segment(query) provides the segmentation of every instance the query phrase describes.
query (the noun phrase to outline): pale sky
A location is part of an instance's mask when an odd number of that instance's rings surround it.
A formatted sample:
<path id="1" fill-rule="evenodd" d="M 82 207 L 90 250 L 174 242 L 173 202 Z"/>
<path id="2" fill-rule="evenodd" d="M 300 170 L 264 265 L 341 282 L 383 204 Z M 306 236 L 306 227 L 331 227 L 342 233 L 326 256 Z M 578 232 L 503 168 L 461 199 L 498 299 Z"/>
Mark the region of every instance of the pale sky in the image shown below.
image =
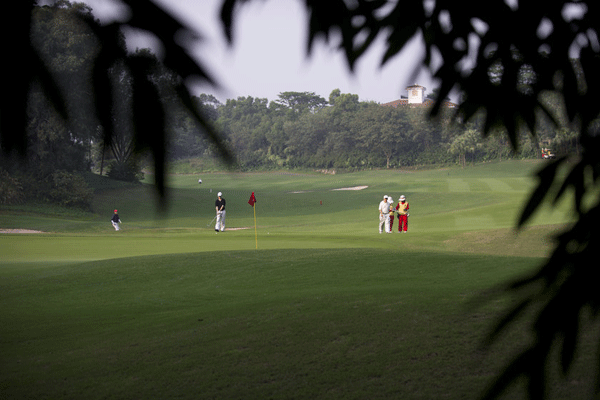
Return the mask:
<path id="1" fill-rule="evenodd" d="M 236 15 L 233 47 L 228 47 L 220 27 L 219 11 L 222 0 L 154 0 L 160 4 L 168 5 L 174 15 L 201 34 L 206 39 L 194 48 L 195 53 L 222 88 L 220 92 L 208 87 L 192 87 L 193 93 L 212 93 L 222 102 L 242 96 L 249 96 L 276 101 L 279 93 L 287 91 L 313 92 L 327 99 L 332 90 L 339 89 L 343 93 L 358 94 L 360 101 L 390 102 L 407 94 L 405 88 L 410 85 L 419 84 L 427 88 L 429 94 L 436 86 L 427 72 L 422 72 L 415 78 L 411 76 L 422 54 L 418 39 L 398 57 L 388 62 L 382 69 L 379 65 L 383 52 L 383 37 L 376 48 L 371 49 L 357 65 L 354 74 L 350 72 L 340 52 L 334 49 L 334 45 L 318 43 L 310 57 L 306 57 L 307 17 L 302 1 L 294 0 L 254 0 L 243 6 Z M 77 0 L 88 4 L 100 20 L 110 19 L 118 8 L 119 0 Z M 151 47 L 150 42 L 129 40 L 128 45 L 132 51 L 137 47 Z"/>

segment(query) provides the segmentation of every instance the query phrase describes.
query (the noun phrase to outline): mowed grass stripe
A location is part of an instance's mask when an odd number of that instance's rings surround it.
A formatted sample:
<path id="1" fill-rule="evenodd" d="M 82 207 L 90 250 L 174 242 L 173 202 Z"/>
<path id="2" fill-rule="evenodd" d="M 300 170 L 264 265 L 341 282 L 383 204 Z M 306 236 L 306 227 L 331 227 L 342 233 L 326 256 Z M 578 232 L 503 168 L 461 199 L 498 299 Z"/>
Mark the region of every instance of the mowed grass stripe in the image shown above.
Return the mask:
<path id="1" fill-rule="evenodd" d="M 514 184 L 507 183 L 513 181 L 512 179 L 502 180 L 504 179 L 490 178 L 466 179 L 452 178 L 448 180 L 448 190 L 451 192 L 463 192 L 480 191 L 484 192 L 486 191 L 507 193 L 519 190 L 519 191 L 523 191 L 523 187 L 518 183 L 512 183 Z"/>
<path id="2" fill-rule="evenodd" d="M 454 218 L 455 223 L 454 225 L 456 229 L 461 230 L 472 230 L 474 226 L 497 226 L 495 219 L 491 215 L 487 214 L 481 214 L 477 215 L 464 215 L 458 216 Z"/>
<path id="3" fill-rule="evenodd" d="M 516 190 L 515 186 L 508 183 L 513 179 L 507 180 L 495 178 L 487 178 L 479 180 L 486 184 L 490 191 L 508 193 Z"/>
<path id="4" fill-rule="evenodd" d="M 471 190 L 470 186 L 468 182 L 462 179 L 458 178 L 451 178 L 447 180 L 448 184 L 448 191 L 451 192 L 468 192 Z"/>

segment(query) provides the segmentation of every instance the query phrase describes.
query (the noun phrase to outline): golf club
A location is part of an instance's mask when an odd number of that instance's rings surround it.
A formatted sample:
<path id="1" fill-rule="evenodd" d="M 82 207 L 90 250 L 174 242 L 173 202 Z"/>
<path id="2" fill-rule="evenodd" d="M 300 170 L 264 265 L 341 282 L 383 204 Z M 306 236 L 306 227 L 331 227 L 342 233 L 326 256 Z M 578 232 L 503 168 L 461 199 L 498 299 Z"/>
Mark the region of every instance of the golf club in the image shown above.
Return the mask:
<path id="1" fill-rule="evenodd" d="M 215 215 L 211 221 L 205 226 L 209 227 L 212 223 L 213 224 L 215 220 L 217 217 L 217 215 Z"/>

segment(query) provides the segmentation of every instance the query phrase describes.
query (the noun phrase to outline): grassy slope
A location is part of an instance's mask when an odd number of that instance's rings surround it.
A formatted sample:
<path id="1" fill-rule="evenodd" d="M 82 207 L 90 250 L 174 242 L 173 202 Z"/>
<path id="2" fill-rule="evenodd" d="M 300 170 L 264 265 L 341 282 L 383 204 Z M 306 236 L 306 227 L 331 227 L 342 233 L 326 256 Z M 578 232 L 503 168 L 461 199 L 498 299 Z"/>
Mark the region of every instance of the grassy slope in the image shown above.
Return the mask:
<path id="1" fill-rule="evenodd" d="M 155 219 L 155 205 L 147 186 L 103 190 L 95 201 L 96 216 L 55 217 L 31 212 L 2 211 L 2 228 L 8 220 L 22 228 L 56 227 L 53 234 L 0 236 L 0 288 L 3 294 L 2 332 L 3 371 L 0 386 L 8 397 L 96 398 L 394 398 L 413 399 L 474 397 L 500 368 L 501 356 L 508 355 L 525 334 L 519 329 L 486 355 L 477 348 L 486 330 L 508 298 L 490 296 L 486 289 L 533 268 L 548 249 L 545 234 L 566 221 L 563 209 L 542 212 L 532 227 L 516 238 L 511 231 L 519 206 L 532 184 L 523 172 L 528 163 L 509 163 L 462 170 L 417 172 L 377 171 L 335 176 L 272 173 L 235 175 L 209 174 L 200 187 L 195 176 L 172 177 L 174 191 L 168 215 Z M 397 197 L 405 193 L 411 203 L 410 234 L 377 235 L 377 205 L 383 193 Z M 218 189 L 228 201 L 228 227 L 253 227 L 252 209 L 246 203 L 252 190 L 257 195 L 258 252 L 253 228 L 216 235 L 207 224 L 214 214 L 213 202 Z M 122 233 L 112 232 L 108 220 L 116 206 L 124 221 Z M 369 188 L 361 191 L 331 191 L 336 188 L 368 184 Z M 574 391 L 571 383 L 556 389 L 558 395 Z M 489 300 L 473 310 L 469 300 L 482 298 Z M 590 379 L 578 372 L 577 384 Z"/>

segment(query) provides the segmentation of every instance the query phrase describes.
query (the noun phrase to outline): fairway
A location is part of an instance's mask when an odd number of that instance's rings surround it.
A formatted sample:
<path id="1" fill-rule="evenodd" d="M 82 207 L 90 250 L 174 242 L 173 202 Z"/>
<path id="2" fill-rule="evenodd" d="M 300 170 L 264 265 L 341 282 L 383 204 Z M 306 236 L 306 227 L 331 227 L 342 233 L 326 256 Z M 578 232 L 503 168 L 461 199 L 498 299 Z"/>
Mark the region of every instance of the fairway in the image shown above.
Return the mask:
<path id="1" fill-rule="evenodd" d="M 504 308 L 513 302 L 498 286 L 535 269 L 551 251 L 551 237 L 571 220 L 566 203 L 542 210 L 522 232 L 513 231 L 520 211 L 535 182 L 531 177 L 540 162 L 514 161 L 466 168 L 424 171 L 369 171 L 332 175 L 308 172 L 220 173 L 169 176 L 168 210 L 161 214 L 150 177 L 143 185 L 113 186 L 102 180 L 98 184 L 92 213 L 12 207 L 0 207 L 0 229 L 29 229 L 44 233 L 0 233 L 0 288 L 2 295 L 2 350 L 1 398 L 104 399 L 154 398 L 209 399 L 477 399 L 506 361 L 528 339 L 526 325 L 514 330 L 486 352 L 480 347 L 485 336 Z M 378 233 L 378 207 L 384 193 L 396 200 L 404 194 L 410 203 L 409 233 Z M 570 381 L 552 385 L 553 398 L 582 398 L 576 387 L 591 380 L 590 355 L 581 355 Z M 215 194 L 221 191 L 227 202 L 226 232 L 214 232 Z M 123 229 L 116 233 L 109 222 L 114 209 L 118 209 Z M 518 386 L 506 398 L 525 398 Z M 253 191 L 257 200 L 254 210 L 247 202 Z"/>

